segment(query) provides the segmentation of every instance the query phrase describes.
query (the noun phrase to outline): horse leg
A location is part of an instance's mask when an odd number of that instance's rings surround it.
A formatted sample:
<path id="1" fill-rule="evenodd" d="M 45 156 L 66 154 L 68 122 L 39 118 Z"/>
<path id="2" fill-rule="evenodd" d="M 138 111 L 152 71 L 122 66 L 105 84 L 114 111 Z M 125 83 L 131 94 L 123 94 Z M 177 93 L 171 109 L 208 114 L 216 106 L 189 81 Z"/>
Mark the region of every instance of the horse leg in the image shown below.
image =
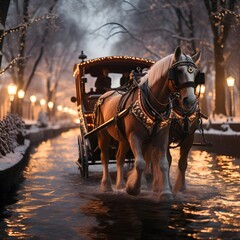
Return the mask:
<path id="1" fill-rule="evenodd" d="M 170 175 L 170 171 L 172 162 L 172 155 L 171 155 L 169 147 L 168 146 L 167 152 L 167 156 L 169 167 L 169 173 Z M 172 190 L 172 185 L 170 181 L 170 186 Z"/>
<path id="2" fill-rule="evenodd" d="M 135 158 L 134 166 L 128 177 L 128 179 L 126 185 L 126 190 L 128 194 L 136 196 L 137 195 L 140 193 L 141 184 L 141 180 L 142 174 L 145 169 L 146 165 L 145 160 L 144 160 L 141 148 L 142 146 L 142 142 L 134 135 L 133 135 L 129 138 L 129 142 Z"/>
<path id="3" fill-rule="evenodd" d="M 126 142 L 119 142 L 119 145 L 118 150 L 116 155 L 117 163 L 117 171 L 116 188 L 118 189 L 122 189 L 126 186 L 125 185 L 123 177 L 123 166 L 125 162 L 126 153 L 128 152 L 129 148 L 129 144 Z"/>
<path id="4" fill-rule="evenodd" d="M 172 162 L 172 158 L 169 147 L 168 146 L 167 155 L 167 156 L 169 167 L 170 169 Z"/>
<path id="5" fill-rule="evenodd" d="M 168 144 L 169 127 L 164 127 L 159 134 L 159 138 L 155 141 L 163 143 L 160 145 L 155 145 L 156 151 L 159 151 L 157 159 L 160 159 L 156 161 L 159 162 L 160 170 L 160 184 L 161 188 L 160 199 L 165 200 L 163 201 L 168 201 L 173 199 L 172 193 L 170 185 L 169 168 L 169 163 L 167 158 Z"/>
<path id="6" fill-rule="evenodd" d="M 111 178 L 109 172 L 108 166 L 109 162 L 109 150 L 110 136 L 105 129 L 98 135 L 98 145 L 100 149 L 101 153 L 100 155 L 103 169 L 103 173 L 101 183 L 101 187 L 102 191 L 106 192 L 107 191 L 112 191 L 112 187 Z"/>
<path id="7" fill-rule="evenodd" d="M 185 174 L 187 167 L 187 163 L 188 155 L 193 143 L 194 137 L 193 135 L 189 135 L 182 143 L 181 147 L 180 148 L 180 158 L 178 164 L 178 173 L 176 181 L 174 188 L 174 192 L 183 191 L 187 190 L 186 189 L 186 185 Z"/>
<path id="8" fill-rule="evenodd" d="M 152 187 L 153 192 L 159 193 L 161 190 L 161 182 L 160 178 L 161 172 L 160 174 L 159 162 L 158 155 L 152 148 L 150 152 L 150 156 L 152 165 L 152 172 L 153 176 Z"/>

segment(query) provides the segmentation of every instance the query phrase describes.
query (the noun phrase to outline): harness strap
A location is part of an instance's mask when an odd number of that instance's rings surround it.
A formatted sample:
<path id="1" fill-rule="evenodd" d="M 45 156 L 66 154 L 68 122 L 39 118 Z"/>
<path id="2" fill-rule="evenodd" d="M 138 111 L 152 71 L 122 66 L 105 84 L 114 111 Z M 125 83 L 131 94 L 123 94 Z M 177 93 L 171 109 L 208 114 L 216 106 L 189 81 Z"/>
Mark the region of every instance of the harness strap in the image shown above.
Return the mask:
<path id="1" fill-rule="evenodd" d="M 148 91 L 148 82 L 146 81 L 140 88 L 141 93 L 140 100 L 141 105 L 146 114 L 154 121 L 160 120 L 161 121 L 165 120 L 169 118 L 171 112 L 171 108 L 170 103 L 166 104 L 166 108 L 164 112 L 160 112 L 155 109 L 151 104 L 148 99 L 148 94 L 147 89 Z"/>
<path id="2" fill-rule="evenodd" d="M 129 89 L 131 90 L 123 94 L 119 101 L 117 109 L 117 112 L 115 118 L 115 123 L 117 127 L 119 132 L 126 138 L 125 127 L 123 119 L 118 117 L 118 113 L 122 111 L 122 110 L 126 108 L 126 104 L 131 95 L 132 96 L 132 100 L 130 105 L 129 105 L 128 109 L 130 109 L 132 108 L 134 91 L 136 90 L 137 86 L 136 87 Z"/>
<path id="3" fill-rule="evenodd" d="M 197 67 L 194 62 L 192 62 L 188 57 L 188 60 L 184 61 L 179 61 L 175 63 L 170 67 L 173 68 L 174 68 L 178 66 L 187 66 L 185 65 L 189 66 L 193 66 L 194 68 L 198 68 Z"/>
<path id="4" fill-rule="evenodd" d="M 177 90 L 190 87 L 196 88 L 196 86 L 195 82 L 189 82 L 191 81 L 183 83 L 178 87 L 176 87 Z"/>

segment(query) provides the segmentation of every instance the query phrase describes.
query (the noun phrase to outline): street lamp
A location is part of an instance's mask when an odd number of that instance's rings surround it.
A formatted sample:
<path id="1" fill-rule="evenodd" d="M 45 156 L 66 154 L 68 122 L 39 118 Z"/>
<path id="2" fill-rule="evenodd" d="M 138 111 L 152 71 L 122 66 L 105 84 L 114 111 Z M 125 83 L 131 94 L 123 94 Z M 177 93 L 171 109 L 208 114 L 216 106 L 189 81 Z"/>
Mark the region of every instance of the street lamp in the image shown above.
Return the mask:
<path id="1" fill-rule="evenodd" d="M 30 98 L 32 109 L 32 120 L 34 120 L 34 106 L 37 99 L 35 95 L 31 95 L 33 96 L 30 96 Z"/>
<path id="2" fill-rule="evenodd" d="M 40 102 L 41 107 L 43 110 L 43 106 L 46 104 L 46 100 L 45 99 L 41 99 Z"/>
<path id="3" fill-rule="evenodd" d="M 57 107 L 58 111 L 61 111 L 59 112 L 63 111 L 63 106 L 62 105 L 58 105 Z"/>
<path id="4" fill-rule="evenodd" d="M 10 83 L 7 88 L 8 88 L 8 93 L 10 97 L 10 110 L 12 113 L 12 103 L 14 99 L 14 97 L 17 91 L 17 87 L 14 83 Z"/>
<path id="5" fill-rule="evenodd" d="M 52 110 L 54 105 L 52 101 L 50 101 L 48 102 L 49 114 L 49 120 L 51 121 Z"/>
<path id="6" fill-rule="evenodd" d="M 23 99 L 25 95 L 25 91 L 22 89 L 21 88 L 18 92 L 18 97 L 19 99 Z"/>
<path id="7" fill-rule="evenodd" d="M 48 104 L 49 109 L 52 109 L 54 104 L 53 103 L 52 101 L 49 101 Z"/>
<path id="8" fill-rule="evenodd" d="M 235 79 L 233 77 L 229 76 L 227 79 L 227 84 L 229 88 L 230 94 L 230 117 L 233 117 L 234 107 L 233 108 L 234 100 L 234 94 L 233 90 Z"/>
<path id="9" fill-rule="evenodd" d="M 25 95 L 25 91 L 23 89 L 19 89 L 21 90 L 18 90 L 18 94 L 19 102 L 17 107 L 17 111 L 20 116 L 23 116 L 23 99 Z"/>

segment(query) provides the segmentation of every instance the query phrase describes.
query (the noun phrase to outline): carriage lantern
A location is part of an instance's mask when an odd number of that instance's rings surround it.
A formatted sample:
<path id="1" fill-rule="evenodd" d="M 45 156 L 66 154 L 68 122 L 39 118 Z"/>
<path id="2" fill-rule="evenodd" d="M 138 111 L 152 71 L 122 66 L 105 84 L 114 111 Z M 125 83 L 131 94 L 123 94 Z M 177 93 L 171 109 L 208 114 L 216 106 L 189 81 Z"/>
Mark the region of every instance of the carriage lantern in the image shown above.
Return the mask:
<path id="1" fill-rule="evenodd" d="M 87 58 L 87 54 L 86 56 L 82 50 L 81 53 L 78 58 L 82 60 L 83 63 L 85 61 L 83 60 Z"/>

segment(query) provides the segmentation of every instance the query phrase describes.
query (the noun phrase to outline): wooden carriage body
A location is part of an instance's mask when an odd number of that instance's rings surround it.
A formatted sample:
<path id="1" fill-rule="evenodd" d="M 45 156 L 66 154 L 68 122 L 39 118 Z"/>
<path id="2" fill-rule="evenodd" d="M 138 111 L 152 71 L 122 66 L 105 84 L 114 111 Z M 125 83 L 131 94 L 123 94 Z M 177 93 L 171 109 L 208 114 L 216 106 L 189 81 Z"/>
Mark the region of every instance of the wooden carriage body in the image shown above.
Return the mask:
<path id="1" fill-rule="evenodd" d="M 103 69 L 108 69 L 111 78 L 111 74 L 116 75 L 112 79 L 112 86 L 116 87 L 120 86 L 120 78 L 123 73 L 126 72 L 130 73 L 132 71 L 141 71 L 146 68 L 150 68 L 155 62 L 151 60 L 143 58 L 134 57 L 126 56 L 112 56 L 97 58 L 96 59 L 84 60 L 87 56 L 82 53 L 79 58 L 83 60 L 74 66 L 73 75 L 75 79 L 76 89 L 76 98 L 74 98 L 75 102 L 76 102 L 79 119 L 79 126 L 80 132 L 78 137 L 79 157 L 77 163 L 81 171 L 82 176 L 86 178 L 88 177 L 88 171 L 89 165 L 101 164 L 100 154 L 100 150 L 98 149 L 97 138 L 97 134 L 92 134 L 87 138 L 83 138 L 86 134 L 93 130 L 94 126 L 93 121 L 93 116 L 94 106 L 98 99 L 102 95 L 97 94 L 93 91 L 85 91 L 88 86 L 90 79 L 93 80 L 98 77 Z M 115 163 L 115 158 L 117 146 L 114 140 L 109 150 L 110 152 L 110 163 Z M 91 87 L 94 88 L 94 85 Z"/>

